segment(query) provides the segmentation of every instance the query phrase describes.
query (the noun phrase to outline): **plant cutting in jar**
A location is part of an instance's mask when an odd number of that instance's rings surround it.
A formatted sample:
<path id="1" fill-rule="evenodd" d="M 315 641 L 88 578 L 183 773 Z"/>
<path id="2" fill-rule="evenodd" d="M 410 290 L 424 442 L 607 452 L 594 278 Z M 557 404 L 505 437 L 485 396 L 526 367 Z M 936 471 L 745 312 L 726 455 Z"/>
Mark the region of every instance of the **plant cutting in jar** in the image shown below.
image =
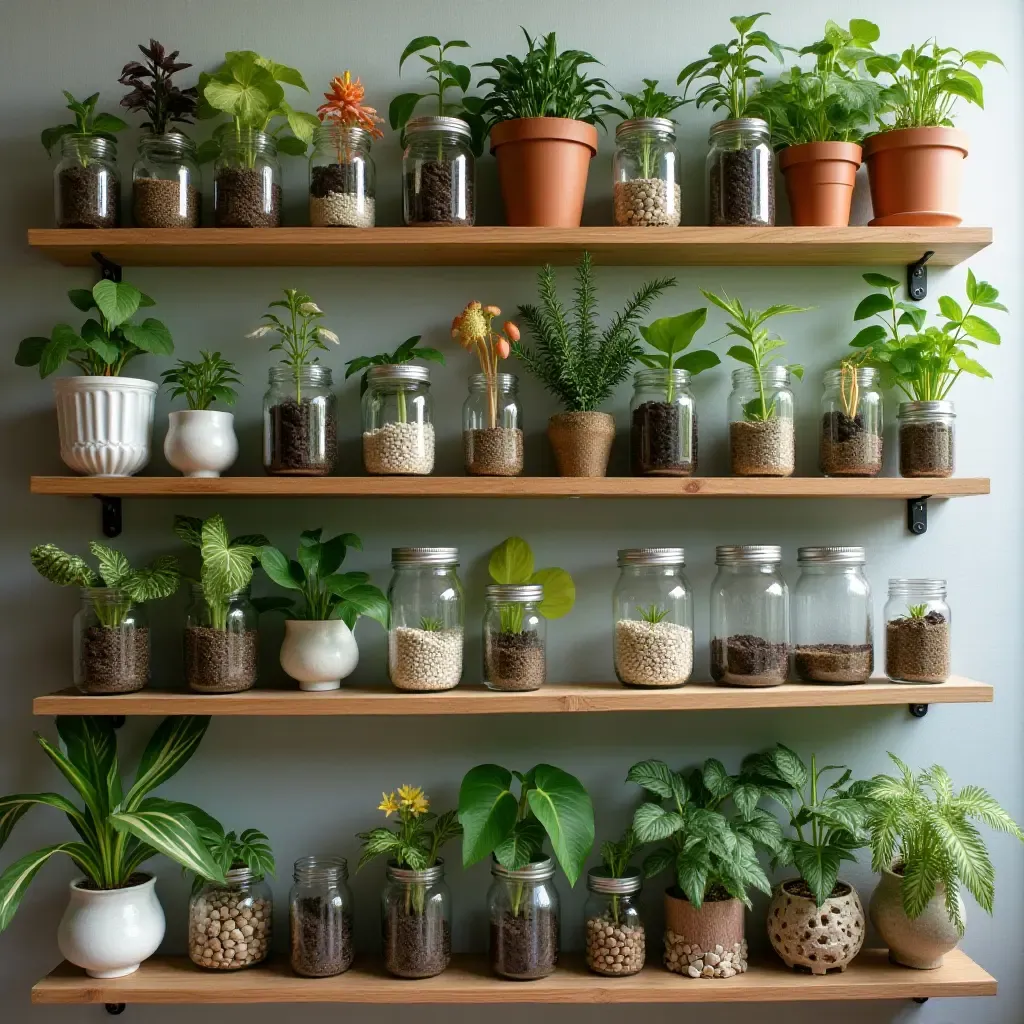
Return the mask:
<path id="1" fill-rule="evenodd" d="M 627 826 L 620 840 L 602 842 L 600 849 L 602 866 L 589 870 L 587 884 L 591 894 L 585 907 L 585 965 L 594 973 L 607 976 L 627 976 L 637 974 L 644 966 L 646 950 L 645 930 L 637 905 L 641 883 L 641 872 L 630 864 L 639 843 L 631 826 Z"/>
<path id="2" fill-rule="evenodd" d="M 492 580 L 497 584 L 510 585 L 541 585 L 544 589 L 544 595 L 538 606 L 538 613 L 548 620 L 561 618 L 571 610 L 575 602 L 575 587 L 570 576 L 565 570 L 555 567 L 535 569 L 534 556 L 527 542 L 521 538 L 513 536 L 506 539 L 492 551 L 488 564 L 488 570 Z M 506 605 L 501 610 L 502 632 L 517 633 L 523 629 L 522 608 L 518 605 Z"/>
<path id="3" fill-rule="evenodd" d="M 372 366 L 389 366 L 406 364 L 419 358 L 444 365 L 445 361 L 443 353 L 432 347 L 420 346 L 421 336 L 417 335 L 407 339 L 393 352 L 385 352 L 372 356 L 360 356 L 349 360 L 346 364 L 345 380 L 361 370 L 360 387 L 360 395 L 364 394 L 367 387 L 366 369 Z M 404 391 L 398 393 L 398 405 L 400 422 L 406 422 L 407 414 Z"/>
<path id="4" fill-rule="evenodd" d="M 67 102 L 67 108 L 74 116 L 74 121 L 43 130 L 40 139 L 48 154 L 52 154 L 53 148 L 66 136 L 97 137 L 111 142 L 115 141 L 114 133 L 128 129 L 127 123 L 115 115 L 103 112 L 97 113 L 95 109 L 99 95 L 98 91 L 80 102 L 69 91 L 61 90 Z M 78 160 L 83 167 L 90 165 L 87 151 L 78 154 Z"/>
<path id="5" fill-rule="evenodd" d="M 631 869 L 631 862 L 641 843 L 632 827 L 628 825 L 619 841 L 607 840 L 600 845 L 600 855 L 603 869 L 610 878 L 623 878 Z M 612 894 L 610 900 L 612 922 L 617 926 L 620 922 L 620 897 L 616 894 Z"/>
<path id="6" fill-rule="evenodd" d="M 257 829 L 245 829 L 240 834 L 200 826 L 200 830 L 207 842 L 210 853 L 220 870 L 219 875 L 210 877 L 196 872 L 192 884 L 193 895 L 199 891 L 205 882 L 218 882 L 229 870 L 243 868 L 252 872 L 255 878 L 261 879 L 268 875 L 273 876 L 275 872 L 275 859 L 267 835 Z"/>
<path id="7" fill-rule="evenodd" d="M 619 93 L 626 106 L 622 108 L 609 107 L 606 112 L 613 113 L 624 120 L 651 119 L 662 119 L 675 120 L 670 115 L 684 103 L 684 98 L 658 90 L 658 80 L 643 79 L 644 89 L 642 93 Z M 651 136 L 645 135 L 641 141 L 639 149 L 640 176 L 648 180 L 656 176 L 656 157 Z"/>
<path id="8" fill-rule="evenodd" d="M 429 811 L 429 800 L 421 788 L 403 785 L 395 792 L 383 793 L 379 808 L 389 819 L 393 813 L 398 815 L 394 828 L 380 827 L 358 834 L 362 847 L 357 870 L 378 856 L 387 855 L 400 867 L 420 871 L 437 865 L 440 849 L 448 842 L 462 834 L 456 809 L 439 815 Z M 422 892 L 415 910 L 423 912 Z"/>
<path id="9" fill-rule="evenodd" d="M 640 335 L 655 352 L 638 351 L 636 359 L 648 368 L 665 370 L 665 402 L 669 405 L 673 400 L 676 385 L 672 370 L 684 370 L 692 376 L 719 365 L 721 361 L 717 354 L 707 349 L 686 353 L 685 349 L 689 346 L 696 334 L 705 325 L 707 310 L 705 306 L 673 317 L 661 318 L 646 326 L 639 326 Z"/>
<path id="10" fill-rule="evenodd" d="M 172 124 L 192 124 L 197 112 L 199 92 L 197 87 L 181 88 L 172 81 L 173 76 L 194 65 L 178 61 L 178 49 L 168 53 L 161 43 L 151 38 L 148 48 L 140 43 L 138 48 L 146 59 L 145 64 L 134 59 L 124 65 L 118 83 L 131 89 L 120 101 L 121 106 L 134 113 L 144 113 L 147 119 L 140 126 L 156 135 L 164 135 Z"/>

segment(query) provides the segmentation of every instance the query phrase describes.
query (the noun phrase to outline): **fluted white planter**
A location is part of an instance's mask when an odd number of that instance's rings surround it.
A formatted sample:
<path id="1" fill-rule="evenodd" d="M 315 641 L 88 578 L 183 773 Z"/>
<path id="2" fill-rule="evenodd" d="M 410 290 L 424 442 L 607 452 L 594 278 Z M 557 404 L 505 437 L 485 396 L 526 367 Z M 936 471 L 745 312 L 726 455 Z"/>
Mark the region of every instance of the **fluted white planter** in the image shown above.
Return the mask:
<path id="1" fill-rule="evenodd" d="M 165 457 L 170 465 L 188 477 L 218 477 L 234 463 L 238 453 L 238 444 L 234 429 L 233 413 L 214 410 L 182 410 L 169 413 L 169 424 L 163 447 Z"/>
<path id="2" fill-rule="evenodd" d="M 62 461 L 73 471 L 92 476 L 130 476 L 144 468 L 149 461 L 157 384 L 151 381 L 133 378 L 96 376 L 58 378 L 54 384 Z"/>
<path id="3" fill-rule="evenodd" d="M 315 691 L 339 689 L 341 680 L 353 672 L 358 662 L 358 648 L 353 633 L 342 620 L 296 620 L 288 619 L 285 624 L 285 634 L 280 653 L 280 663 L 285 672 L 298 682 L 300 690 Z"/>

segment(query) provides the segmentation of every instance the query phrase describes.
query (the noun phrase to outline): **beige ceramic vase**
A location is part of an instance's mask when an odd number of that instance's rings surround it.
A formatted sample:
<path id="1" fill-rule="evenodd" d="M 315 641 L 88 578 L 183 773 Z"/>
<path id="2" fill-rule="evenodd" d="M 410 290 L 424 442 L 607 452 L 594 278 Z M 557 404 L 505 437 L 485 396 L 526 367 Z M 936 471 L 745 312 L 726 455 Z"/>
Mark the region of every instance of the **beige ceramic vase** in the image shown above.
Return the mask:
<path id="1" fill-rule="evenodd" d="M 856 890 L 846 882 L 837 882 L 832 894 L 821 907 L 816 907 L 814 899 L 801 894 L 807 887 L 801 880 L 789 880 L 778 887 L 769 906 L 768 931 L 772 946 L 788 967 L 804 967 L 815 975 L 822 975 L 835 970 L 844 971 L 861 950 L 865 937 L 865 919 L 863 907 Z"/>
<path id="2" fill-rule="evenodd" d="M 698 910 L 682 896 L 673 894 L 679 890 L 668 889 L 665 894 L 665 942 L 664 965 L 668 970 L 692 978 L 728 979 L 747 970 L 747 946 L 744 929 L 744 904 L 738 899 L 711 900 L 704 902 Z"/>
<path id="3" fill-rule="evenodd" d="M 555 459 L 558 475 L 565 477 L 602 477 L 606 476 L 615 430 L 614 419 L 610 414 L 592 411 L 582 412 L 567 412 L 554 415 L 549 419 L 548 436 Z"/>

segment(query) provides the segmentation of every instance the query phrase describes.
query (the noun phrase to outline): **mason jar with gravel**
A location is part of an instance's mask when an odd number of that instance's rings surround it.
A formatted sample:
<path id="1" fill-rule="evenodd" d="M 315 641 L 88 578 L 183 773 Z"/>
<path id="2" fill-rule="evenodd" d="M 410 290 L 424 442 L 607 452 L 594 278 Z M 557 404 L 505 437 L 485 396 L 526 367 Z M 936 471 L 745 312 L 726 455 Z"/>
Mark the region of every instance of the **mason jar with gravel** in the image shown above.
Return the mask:
<path id="1" fill-rule="evenodd" d="M 775 222 L 775 170 L 770 128 L 767 122 L 759 118 L 745 117 L 716 123 L 710 128 L 709 143 L 710 147 L 706 162 L 706 180 L 709 226 L 773 226 Z"/>
<path id="2" fill-rule="evenodd" d="M 276 142 L 272 135 L 252 129 L 242 128 L 236 133 L 232 125 L 226 125 L 215 133 L 221 148 L 214 165 L 214 226 L 223 228 L 280 227 L 282 201 L 281 174 Z"/>
<path id="3" fill-rule="evenodd" d="M 94 135 L 71 133 L 61 137 L 61 155 L 54 171 L 54 193 L 55 217 L 58 228 L 77 229 L 117 228 L 120 224 L 120 177 L 117 167 L 117 148 L 114 140 Z"/>
<path id="4" fill-rule="evenodd" d="M 201 177 L 195 144 L 184 133 L 171 131 L 161 134 L 143 135 L 138 144 L 138 155 L 132 169 L 132 210 L 133 222 L 137 227 L 152 228 L 194 228 L 199 226 L 201 206 Z"/>
<path id="5" fill-rule="evenodd" d="M 366 372 L 367 386 L 361 401 L 363 429 L 363 459 L 365 470 L 372 475 L 428 475 L 433 471 L 435 452 L 435 433 L 432 421 L 433 407 L 430 391 L 430 377 L 428 368 L 419 364 L 406 363 L 371 366 Z"/>
<path id="6" fill-rule="evenodd" d="M 625 548 L 618 552 L 619 579 L 613 594 L 614 644 L 614 666 L 619 681 L 628 686 L 656 688 L 682 686 L 691 676 L 693 660 L 693 607 L 692 594 L 683 570 L 685 563 L 684 548 Z"/>
<path id="7" fill-rule="evenodd" d="M 190 586 L 191 599 L 187 609 L 184 634 L 184 662 L 186 682 L 191 689 L 203 693 L 227 693 L 248 690 L 256 683 L 258 668 L 258 614 L 251 602 L 248 588 L 236 591 L 224 597 L 207 600 L 202 583 L 192 582 Z"/>
<path id="8" fill-rule="evenodd" d="M 774 545 L 725 545 L 716 548 L 717 573 L 712 585 L 710 614 L 711 624 L 711 675 L 715 682 L 738 686 L 757 687 L 776 686 L 785 682 L 788 675 L 790 652 L 789 590 L 781 572 L 781 547 Z"/>
<path id="9" fill-rule="evenodd" d="M 899 469 L 901 476 L 911 478 L 944 478 L 952 476 L 955 468 L 955 434 L 954 429 L 955 413 L 954 402 L 945 401 L 918 401 L 901 403 L 898 411 L 899 429 Z"/>
<path id="10" fill-rule="evenodd" d="M 876 477 L 882 469 L 883 441 L 883 402 L 878 386 L 879 372 L 872 368 L 857 368 L 845 365 L 839 368 L 825 371 L 823 378 L 822 414 L 819 452 L 819 469 L 825 475 L 831 477 Z"/>
<path id="11" fill-rule="evenodd" d="M 802 681 L 810 683 L 846 684 L 867 682 L 873 670 L 872 596 L 870 586 L 864 571 L 865 552 L 863 547 L 824 546 L 798 548 L 800 576 L 792 591 L 792 619 L 795 675 Z"/>
<path id="12" fill-rule="evenodd" d="M 411 979 L 432 977 L 443 972 L 451 960 L 451 893 L 444 879 L 444 861 L 439 857 L 435 865 L 421 870 L 398 866 L 394 860 L 386 866 L 386 882 L 381 902 L 384 965 L 388 972 L 398 977 Z"/>
<path id="13" fill-rule="evenodd" d="M 359 127 L 325 123 L 314 131 L 312 152 L 309 161 L 309 213 L 311 226 L 369 228 L 375 225 L 376 168 L 370 153 L 372 138 L 369 132 Z"/>
<path id="14" fill-rule="evenodd" d="M 492 384 L 483 372 L 469 376 L 469 394 L 463 406 L 463 439 L 466 473 L 470 475 L 493 476 L 517 476 L 523 473 L 524 457 L 524 431 L 517 376 L 509 373 L 497 373 Z"/>
<path id="15" fill-rule="evenodd" d="M 121 588 L 87 587 L 80 590 L 81 606 L 73 621 L 74 685 L 83 692 L 90 694 L 112 694 L 132 692 L 143 689 L 150 679 L 150 633 L 144 605 L 135 602 Z"/>
<path id="16" fill-rule="evenodd" d="M 620 877 L 613 877 L 604 866 L 590 869 L 587 878 L 588 897 L 584 908 L 584 927 L 585 961 L 588 968 L 597 974 L 609 976 L 626 976 L 638 973 L 645 964 L 645 930 L 641 915 L 639 902 L 643 876 L 639 869 L 629 869 Z"/>
<path id="17" fill-rule="evenodd" d="M 943 683 L 950 677 L 950 645 L 951 613 L 946 599 L 947 589 L 946 580 L 891 578 L 888 587 L 888 600 L 885 607 L 886 632 L 885 671 L 889 679 L 895 682 L 918 683 Z"/>
<path id="18" fill-rule="evenodd" d="M 354 959 L 353 924 L 353 896 L 347 883 L 348 871 L 346 858 L 337 856 L 305 856 L 294 861 L 293 882 L 289 895 L 290 964 L 294 973 L 302 977 L 317 978 L 336 976 L 348 970 Z"/>
<path id="19" fill-rule="evenodd" d="M 730 460 L 732 474 L 738 476 L 792 476 L 795 469 L 794 397 L 791 387 L 791 372 L 782 366 L 771 366 L 758 371 L 752 368 L 740 368 L 732 371 L 732 389 L 728 401 Z"/>
<path id="20" fill-rule="evenodd" d="M 490 958 L 493 971 L 499 976 L 515 980 L 532 980 L 548 976 L 554 972 L 558 961 L 560 934 L 560 899 L 553 883 L 555 864 L 551 858 L 532 862 L 520 870 L 509 870 L 494 860 L 491 867 L 492 881 L 488 894 L 488 908 L 490 927 Z"/>
<path id="21" fill-rule="evenodd" d="M 421 116 L 410 119 L 405 128 L 406 143 L 403 158 L 403 215 L 406 226 L 432 225 L 471 226 L 475 223 L 475 160 L 471 146 L 472 133 L 468 124 L 459 118 L 444 116 Z"/>
<path id="22" fill-rule="evenodd" d="M 319 364 L 308 364 L 296 370 L 286 365 L 273 366 L 269 372 L 269 385 L 264 397 L 263 410 L 264 470 L 273 475 L 295 475 L 318 476 L 327 475 L 334 471 L 337 454 L 336 400 L 332 388 L 331 369 Z"/>
<path id="23" fill-rule="evenodd" d="M 644 369 L 634 374 L 634 391 L 630 406 L 631 422 L 631 469 L 634 476 L 691 476 L 697 472 L 698 444 L 698 426 L 695 400 L 690 387 L 690 373 L 681 369 Z"/>
<path id="24" fill-rule="evenodd" d="M 459 553 L 455 547 L 400 547 L 392 549 L 393 574 L 387 594 L 391 611 L 388 638 L 388 669 L 391 682 L 400 691 L 437 691 L 451 689 L 460 683 L 463 664 L 464 627 L 464 591 L 458 575 Z"/>
<path id="25" fill-rule="evenodd" d="M 189 900 L 188 948 L 191 960 L 199 967 L 217 970 L 234 970 L 249 967 L 262 962 L 268 955 L 271 936 L 273 906 L 270 887 L 263 878 L 247 867 L 234 867 L 226 872 L 226 884 L 208 881 Z"/>
<path id="26" fill-rule="evenodd" d="M 637 118 L 621 122 L 616 129 L 616 146 L 612 163 L 614 186 L 614 222 L 616 226 L 678 226 L 681 218 L 681 199 L 679 157 L 677 152 L 674 122 L 667 118 Z"/>
<path id="27" fill-rule="evenodd" d="M 546 621 L 538 610 L 543 597 L 543 586 L 534 584 L 524 585 L 491 584 L 486 588 L 485 609 L 483 624 L 483 681 L 491 690 L 508 691 L 529 691 L 538 689 L 546 682 Z"/>

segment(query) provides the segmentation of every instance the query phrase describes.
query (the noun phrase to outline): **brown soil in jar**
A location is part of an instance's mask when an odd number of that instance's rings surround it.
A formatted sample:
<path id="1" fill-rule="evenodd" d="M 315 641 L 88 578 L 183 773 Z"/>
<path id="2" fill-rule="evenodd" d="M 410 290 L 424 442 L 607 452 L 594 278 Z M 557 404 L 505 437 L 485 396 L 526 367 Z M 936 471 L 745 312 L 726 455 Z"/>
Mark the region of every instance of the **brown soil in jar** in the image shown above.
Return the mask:
<path id="1" fill-rule="evenodd" d="M 451 957 L 451 936 L 449 923 L 445 920 L 440 905 L 428 901 L 423 913 L 407 912 L 398 904 L 389 904 L 384 922 L 383 945 L 385 967 L 391 974 L 405 978 L 423 978 L 438 975 L 447 967 Z"/>
<path id="2" fill-rule="evenodd" d="M 709 176 L 710 226 L 773 226 L 775 221 L 775 182 L 771 167 L 762 168 L 760 152 L 755 149 L 741 149 L 720 154 Z M 766 205 L 768 216 L 766 220 L 760 212 Z M 766 193 L 766 204 L 762 196 L 762 191 Z"/>
<path id="3" fill-rule="evenodd" d="M 463 431 L 463 437 L 466 473 L 470 475 L 493 476 L 516 476 L 522 474 L 524 461 L 524 443 L 523 432 L 517 428 L 496 427 Z"/>
<path id="4" fill-rule="evenodd" d="M 790 476 L 794 473 L 795 451 L 794 429 L 791 421 L 775 416 L 765 421 L 747 422 L 741 421 L 729 423 L 731 470 L 735 476 Z"/>
<path id="5" fill-rule="evenodd" d="M 546 682 L 546 666 L 544 646 L 534 632 L 512 633 L 485 634 L 484 647 L 484 682 L 493 689 L 507 691 L 525 691 L 539 689 Z"/>
<path id="6" fill-rule="evenodd" d="M 250 168 L 224 168 L 217 173 L 215 181 L 215 226 L 220 227 L 280 227 L 280 218 L 282 191 L 278 184 L 271 185 L 270 210 L 266 210 L 264 180 L 263 172 Z"/>
<path id="7" fill-rule="evenodd" d="M 954 473 L 954 437 L 952 427 L 942 423 L 906 423 L 899 426 L 899 470 L 901 476 L 910 478 L 919 477 L 946 478 Z"/>
<path id="8" fill-rule="evenodd" d="M 680 222 L 681 202 L 681 190 L 678 183 L 672 182 L 670 199 L 670 183 L 660 178 L 639 178 L 615 183 L 613 200 L 614 222 L 616 226 L 678 226 Z"/>
<path id="9" fill-rule="evenodd" d="M 851 418 L 839 410 L 823 415 L 820 445 L 820 468 L 822 473 L 829 477 L 852 476 L 876 476 L 882 469 L 882 437 L 865 429 L 861 414 Z"/>
<path id="10" fill-rule="evenodd" d="M 802 681 L 816 683 L 835 683 L 840 684 L 863 683 L 869 678 L 873 669 L 873 647 L 869 644 L 859 645 L 825 643 L 796 646 L 794 656 L 795 673 Z"/>
<path id="11" fill-rule="evenodd" d="M 279 475 L 329 475 L 335 467 L 337 449 L 335 413 L 328 406 L 325 418 L 320 410 L 324 407 L 308 401 L 297 402 L 288 400 L 271 408 L 271 464 L 267 472 Z M 318 436 L 322 423 L 324 435 L 322 448 Z"/>
<path id="12" fill-rule="evenodd" d="M 692 434 L 688 459 L 684 450 L 685 433 L 680 430 L 680 419 L 685 413 L 678 405 L 666 402 L 645 402 L 635 409 L 632 416 L 631 443 L 631 467 L 633 475 L 690 476 L 697 472 L 698 442 L 698 427 L 696 412 L 692 417 Z"/>
<path id="13" fill-rule="evenodd" d="M 458 217 L 459 203 L 455 192 L 460 186 L 453 175 L 451 163 L 428 161 L 419 165 L 419 181 L 415 172 L 406 174 L 407 218 L 408 225 L 443 225 L 466 226 L 472 225 L 474 220 L 474 182 L 470 173 L 465 180 L 465 207 L 466 217 Z"/>
<path id="14" fill-rule="evenodd" d="M 297 899 L 290 907 L 290 964 L 295 974 L 305 977 L 316 978 L 336 976 L 350 969 L 354 958 L 352 915 L 346 912 L 339 913 L 333 901 L 318 896 Z"/>
<path id="15" fill-rule="evenodd" d="M 636 974 L 643 968 L 645 960 L 645 931 L 642 925 L 634 926 L 614 922 L 610 912 L 598 917 L 591 917 L 586 920 L 586 938 L 585 961 L 588 968 L 598 974 L 613 976 L 626 976 Z"/>
<path id="16" fill-rule="evenodd" d="M 492 968 L 499 975 L 518 980 L 531 980 L 547 976 L 555 970 L 558 961 L 559 929 L 558 915 L 551 908 L 524 907 L 517 916 L 505 910 L 497 921 L 492 920 L 490 926 L 490 952 Z"/>
<path id="17" fill-rule="evenodd" d="M 185 213 L 181 209 L 181 189 L 179 181 L 151 178 L 139 178 L 133 182 L 133 221 L 136 226 L 148 228 L 193 228 L 199 226 L 201 197 L 199 190 L 190 184 L 186 186 Z"/>
<path id="18" fill-rule="evenodd" d="M 262 897 L 250 898 L 237 890 L 225 889 L 212 891 L 197 898 L 190 909 L 189 920 L 189 955 L 196 965 L 210 969 L 231 970 L 249 967 L 264 960 L 268 954 L 271 935 L 272 903 Z"/>
<path id="19" fill-rule="evenodd" d="M 93 625 L 84 630 L 81 640 L 80 682 L 76 685 L 85 693 L 104 694 L 132 692 L 144 688 L 148 681 L 150 653 L 148 627 L 134 627 L 128 628 Z"/>
<path id="20" fill-rule="evenodd" d="M 198 692 L 215 693 L 239 692 L 251 688 L 256 682 L 258 663 L 258 632 L 254 630 L 240 631 L 199 626 L 186 628 L 184 635 L 184 664 L 186 681 L 190 688 Z"/>
<path id="21" fill-rule="evenodd" d="M 60 171 L 58 177 L 60 220 L 59 227 L 70 229 L 113 228 L 120 225 L 120 191 L 119 184 L 115 177 L 98 162 L 86 167 L 72 166 Z"/>
<path id="22" fill-rule="evenodd" d="M 711 673 L 713 681 L 740 686 L 774 686 L 784 683 L 788 677 L 789 659 L 789 646 L 782 643 L 772 643 L 759 636 L 742 634 L 731 636 L 725 639 L 713 638 L 711 646 Z"/>
<path id="23" fill-rule="evenodd" d="M 940 612 L 930 612 L 922 618 L 900 617 L 887 623 L 886 638 L 886 675 L 896 681 L 935 683 L 944 682 L 950 675 L 950 636 L 949 623 Z"/>

